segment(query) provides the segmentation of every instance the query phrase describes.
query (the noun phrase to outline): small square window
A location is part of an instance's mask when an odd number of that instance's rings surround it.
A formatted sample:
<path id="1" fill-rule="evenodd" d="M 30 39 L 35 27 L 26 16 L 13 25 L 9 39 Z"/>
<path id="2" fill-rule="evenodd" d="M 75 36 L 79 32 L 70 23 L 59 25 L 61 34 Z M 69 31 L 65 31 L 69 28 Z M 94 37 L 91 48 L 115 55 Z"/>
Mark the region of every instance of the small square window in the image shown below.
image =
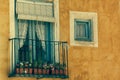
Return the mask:
<path id="1" fill-rule="evenodd" d="M 74 11 L 70 11 L 70 45 L 77 46 L 85 46 L 94 47 L 98 47 L 98 24 L 97 17 L 97 13 L 93 12 L 84 12 Z"/>
<path id="2" fill-rule="evenodd" d="M 79 41 L 92 41 L 92 25 L 91 20 L 83 20 L 75 19 L 74 22 L 74 40 Z"/>

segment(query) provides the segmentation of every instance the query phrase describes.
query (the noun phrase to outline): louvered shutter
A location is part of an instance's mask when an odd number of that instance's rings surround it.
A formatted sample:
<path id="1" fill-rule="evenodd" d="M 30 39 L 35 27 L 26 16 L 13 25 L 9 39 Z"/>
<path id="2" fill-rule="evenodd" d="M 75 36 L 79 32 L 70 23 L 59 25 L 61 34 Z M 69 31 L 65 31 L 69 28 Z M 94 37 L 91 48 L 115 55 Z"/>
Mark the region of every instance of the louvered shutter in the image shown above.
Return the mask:
<path id="1" fill-rule="evenodd" d="M 50 22 L 54 22 L 54 7 L 53 3 L 38 2 L 26 1 L 17 1 L 16 6 L 16 14 L 18 15 L 18 19 L 34 20 L 46 21 Z"/>

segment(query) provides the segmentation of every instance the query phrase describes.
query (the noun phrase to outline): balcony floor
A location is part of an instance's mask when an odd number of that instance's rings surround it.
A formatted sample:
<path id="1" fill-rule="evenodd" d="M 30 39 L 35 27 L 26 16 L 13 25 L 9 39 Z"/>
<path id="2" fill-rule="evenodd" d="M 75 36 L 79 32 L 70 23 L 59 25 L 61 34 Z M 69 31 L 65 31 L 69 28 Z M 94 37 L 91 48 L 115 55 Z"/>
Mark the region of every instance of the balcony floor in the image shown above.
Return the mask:
<path id="1" fill-rule="evenodd" d="M 29 77 L 33 78 L 31 77 L 36 78 L 60 78 L 64 79 L 69 77 L 66 75 L 41 75 L 29 74 L 10 74 L 9 77 L 27 77 L 31 78 Z"/>

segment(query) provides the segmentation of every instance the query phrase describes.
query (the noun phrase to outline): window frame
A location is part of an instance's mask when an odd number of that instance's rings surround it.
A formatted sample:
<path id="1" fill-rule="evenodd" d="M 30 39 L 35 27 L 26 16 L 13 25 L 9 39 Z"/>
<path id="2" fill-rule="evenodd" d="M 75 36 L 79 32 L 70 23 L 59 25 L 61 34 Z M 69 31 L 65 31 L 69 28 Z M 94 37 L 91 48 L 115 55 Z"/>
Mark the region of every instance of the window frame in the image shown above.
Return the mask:
<path id="1" fill-rule="evenodd" d="M 16 7 L 15 9 L 16 4 L 16 0 L 10 0 L 9 10 L 10 14 L 10 19 L 9 17 L 10 25 L 10 39 L 13 38 L 17 37 L 16 36 L 15 31 L 16 30 L 15 27 L 16 25 L 17 27 L 16 22 L 16 13 L 15 15 L 16 11 Z M 54 20 L 55 34 L 56 32 L 55 36 L 55 40 L 58 41 L 59 41 L 59 25 L 60 27 L 59 20 L 59 0 L 54 0 L 54 16 L 55 20 Z M 9 44 L 10 50 L 9 54 L 10 52 L 10 74 L 15 70 L 12 70 L 12 66 L 13 68 L 16 67 L 11 65 L 15 63 L 14 60 L 15 62 L 14 58 L 11 57 L 15 55 L 12 55 L 12 45 L 11 47 L 12 43 L 11 41 Z M 53 22 L 52 20 L 51 22 Z M 25 0 L 23 0 L 23 1 L 24 1 Z"/>
<path id="2" fill-rule="evenodd" d="M 74 22 L 75 25 L 74 25 L 74 40 L 76 40 L 76 41 L 92 41 L 92 21 L 91 20 L 80 20 L 80 19 L 75 19 Z M 81 27 L 84 27 L 85 28 L 84 34 L 85 33 L 85 36 L 84 37 L 78 36 L 78 37 L 76 36 L 78 31 L 80 31 L 80 29 L 79 29 L 80 28 L 80 25 L 83 25 L 83 26 L 81 26 Z M 79 28 L 78 28 L 79 27 Z"/>
<path id="3" fill-rule="evenodd" d="M 93 12 L 86 12 L 74 11 L 70 11 L 70 45 L 73 46 L 79 46 L 94 47 L 98 47 L 98 26 L 97 23 L 98 25 L 97 18 L 97 13 Z M 73 39 L 75 38 L 75 29 L 74 31 L 75 24 L 75 20 L 86 22 L 89 20 L 91 20 L 91 26 L 92 24 L 91 29 L 91 39 L 89 40 L 77 40 Z"/>

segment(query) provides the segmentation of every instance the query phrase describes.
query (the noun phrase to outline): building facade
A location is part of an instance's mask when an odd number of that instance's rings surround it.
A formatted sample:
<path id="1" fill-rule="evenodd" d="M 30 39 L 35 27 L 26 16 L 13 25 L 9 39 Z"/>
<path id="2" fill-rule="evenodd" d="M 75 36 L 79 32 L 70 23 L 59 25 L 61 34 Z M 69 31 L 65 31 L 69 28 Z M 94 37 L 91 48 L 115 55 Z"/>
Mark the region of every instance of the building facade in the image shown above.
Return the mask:
<path id="1" fill-rule="evenodd" d="M 22 19 L 28 18 L 25 20 L 29 20 L 33 19 L 39 22 L 33 22 L 27 23 L 32 25 L 41 24 L 41 22 L 39 21 L 45 22 L 43 21 L 48 22 L 48 26 L 50 22 L 55 23 L 52 25 L 56 26 L 55 30 L 51 32 L 55 32 L 54 39 L 56 41 L 64 41 L 68 43 L 68 62 L 64 62 L 69 64 L 68 65 L 68 72 L 65 73 L 69 75 L 67 77 L 63 79 L 59 78 L 54 78 L 50 76 L 50 78 L 46 77 L 38 79 L 39 80 L 118 80 L 120 79 L 119 75 L 120 71 L 120 61 L 119 57 L 120 47 L 120 35 L 119 37 L 120 29 L 119 25 L 120 19 L 120 0 L 110 0 L 112 1 L 106 0 L 56 0 L 54 1 L 54 9 L 53 13 L 54 13 L 56 19 L 54 20 L 53 18 L 49 19 L 44 17 L 31 17 L 18 15 L 22 12 L 17 12 L 17 18 L 18 16 L 20 17 L 16 19 Z M 14 0 L 0 0 L 0 31 L 0 80 L 36 80 L 36 77 L 30 78 L 32 77 L 25 77 L 17 76 L 19 77 L 10 76 L 10 73 L 12 73 L 11 68 L 12 62 L 16 63 L 15 62 L 11 60 L 12 52 L 11 54 L 11 43 L 10 39 L 15 38 L 14 34 L 18 35 L 20 34 L 15 33 L 14 27 L 10 25 L 13 25 L 17 23 L 14 21 L 20 21 L 18 20 L 12 19 L 10 18 L 15 18 L 16 12 L 11 13 L 12 10 L 14 10 L 12 6 L 13 6 L 12 2 L 14 2 Z M 48 58 L 47 60 L 51 63 L 63 61 L 66 61 L 67 59 L 63 60 L 51 57 L 52 58 L 46 57 Z M 55 54 L 58 54 L 58 49 L 55 48 Z M 21 61 L 25 62 L 26 57 L 22 59 L 20 59 Z M 48 40 L 50 35 L 45 34 L 49 37 L 45 38 Z M 33 14 L 40 15 L 36 13 L 37 12 L 32 13 L 32 11 L 31 14 Z M 46 13 L 47 16 L 51 16 L 51 14 Z M 38 33 L 36 30 L 36 34 L 39 34 L 39 30 Z M 21 41 L 20 44 L 24 45 Z M 28 33 L 30 32 L 28 31 L 24 31 Z M 31 35 L 35 37 L 35 34 Z M 51 54 L 52 52 L 53 48 L 50 52 Z M 51 48 L 49 47 L 51 46 L 47 47 L 45 48 Z M 15 65 L 13 69 L 16 67 Z M 22 10 L 24 11 L 28 10 L 26 9 L 27 10 Z M 44 14 L 41 13 L 43 16 Z M 51 9 L 46 10 L 47 11 Z M 19 59 L 16 60 L 19 61 Z M 22 0 L 17 0 L 20 1 Z M 34 30 L 36 29 L 31 29 Z M 51 29 L 46 29 L 49 30 Z M 49 34 L 50 30 L 48 33 Z M 39 35 L 38 38 L 39 40 Z"/>

